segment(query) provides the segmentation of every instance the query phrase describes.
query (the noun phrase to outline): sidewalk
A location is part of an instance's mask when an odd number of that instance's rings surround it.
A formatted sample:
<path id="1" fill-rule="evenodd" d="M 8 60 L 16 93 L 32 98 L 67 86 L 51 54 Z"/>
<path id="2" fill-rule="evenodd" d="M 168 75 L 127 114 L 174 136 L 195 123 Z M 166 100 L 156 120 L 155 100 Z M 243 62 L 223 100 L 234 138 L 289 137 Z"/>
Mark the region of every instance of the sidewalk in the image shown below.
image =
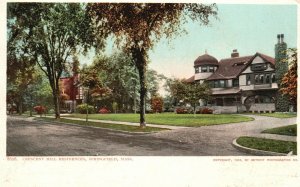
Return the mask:
<path id="1" fill-rule="evenodd" d="M 130 125 L 133 126 L 140 126 L 140 124 L 139 123 L 129 122 L 116 121 L 106 120 L 102 120 L 88 119 L 88 121 L 93 122 L 105 123 L 112 124 Z M 164 125 L 150 124 L 146 124 L 146 126 L 151 127 L 164 128 L 172 130 L 188 128 L 190 127 L 176 126 Z M 64 116 L 62 114 L 61 118 L 66 119 L 73 120 L 84 121 L 87 119 L 75 118 Z M 47 116 L 47 117 L 51 118 L 55 118 L 52 116 Z M 38 117 L 40 116 L 35 116 Z"/>

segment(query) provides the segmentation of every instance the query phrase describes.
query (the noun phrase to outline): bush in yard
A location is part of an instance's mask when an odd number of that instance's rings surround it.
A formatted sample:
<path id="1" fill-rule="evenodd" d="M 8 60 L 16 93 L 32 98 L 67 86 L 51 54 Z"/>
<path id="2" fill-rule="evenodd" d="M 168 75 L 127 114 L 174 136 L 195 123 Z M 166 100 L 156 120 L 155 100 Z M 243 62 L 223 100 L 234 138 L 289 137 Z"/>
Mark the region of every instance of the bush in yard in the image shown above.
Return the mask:
<path id="1" fill-rule="evenodd" d="M 188 112 L 188 110 L 184 108 L 177 108 L 176 111 L 177 114 L 187 114 Z"/>
<path id="2" fill-rule="evenodd" d="M 155 96 L 151 98 L 151 108 L 154 114 L 155 113 L 161 113 L 163 109 L 163 98 L 159 96 Z"/>
<path id="3" fill-rule="evenodd" d="M 39 114 L 41 115 L 45 113 L 46 109 L 44 106 L 35 106 L 33 109 Z"/>
<path id="4" fill-rule="evenodd" d="M 94 111 L 95 111 L 93 106 L 85 104 L 80 104 L 82 105 L 78 105 L 76 108 L 76 110 L 78 113 L 85 114 L 86 114 L 87 111 L 87 109 L 89 114 L 94 113 Z"/>
<path id="5" fill-rule="evenodd" d="M 203 108 L 201 109 L 195 113 L 199 114 L 212 114 L 213 112 L 213 110 L 208 108 Z"/>
<path id="6" fill-rule="evenodd" d="M 106 114 L 111 112 L 105 107 L 104 107 L 100 109 L 99 112 L 101 114 Z"/>

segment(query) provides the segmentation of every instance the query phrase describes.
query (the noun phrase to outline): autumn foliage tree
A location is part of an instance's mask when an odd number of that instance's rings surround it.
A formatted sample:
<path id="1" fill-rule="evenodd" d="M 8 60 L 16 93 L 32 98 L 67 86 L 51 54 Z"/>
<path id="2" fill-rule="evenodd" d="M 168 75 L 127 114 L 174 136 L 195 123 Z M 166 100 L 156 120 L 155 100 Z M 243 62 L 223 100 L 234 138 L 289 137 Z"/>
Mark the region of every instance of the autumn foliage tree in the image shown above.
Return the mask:
<path id="1" fill-rule="evenodd" d="M 297 76 L 297 49 L 293 48 L 292 49 L 288 49 L 288 58 L 286 59 L 284 59 L 290 63 L 290 64 L 288 72 L 283 76 L 281 83 L 282 87 L 280 90 L 282 94 L 287 95 L 288 95 L 290 100 L 294 107 L 294 110 L 298 109 L 297 108 Z"/>
<path id="2" fill-rule="evenodd" d="M 184 30 L 181 27 L 182 24 L 187 22 L 189 18 L 194 21 L 199 21 L 199 23 L 206 25 L 209 23 L 209 17 L 217 14 L 215 5 L 192 4 L 176 3 L 178 4 L 170 3 L 91 3 L 86 7 L 92 19 L 95 30 L 101 35 L 105 33 L 114 35 L 116 39 L 116 44 L 126 52 L 131 55 L 139 74 L 140 92 L 140 126 L 142 127 L 146 126 L 145 119 L 145 98 L 147 91 L 146 78 L 146 74 L 148 59 L 148 52 L 162 37 L 171 38 L 179 34 Z"/>
<path id="3" fill-rule="evenodd" d="M 153 96 L 151 99 L 151 108 L 154 113 L 161 113 L 163 110 L 163 98 L 161 96 L 155 95 L 157 96 Z"/>
<path id="4" fill-rule="evenodd" d="M 89 28 L 89 20 L 82 4 L 76 3 L 8 3 L 8 22 L 13 22 L 8 29 L 12 34 L 12 38 L 20 39 L 15 43 L 16 45 L 20 44 L 21 39 L 26 39 L 26 43 L 24 43 L 27 55 L 34 59 L 34 61 L 47 76 L 52 90 L 53 97 L 53 101 L 55 108 L 55 117 L 60 118 L 59 97 L 60 91 L 59 84 L 59 80 L 63 72 L 67 70 L 68 59 L 73 54 L 81 49 L 87 49 L 87 47 L 95 41 L 91 31 Z"/>

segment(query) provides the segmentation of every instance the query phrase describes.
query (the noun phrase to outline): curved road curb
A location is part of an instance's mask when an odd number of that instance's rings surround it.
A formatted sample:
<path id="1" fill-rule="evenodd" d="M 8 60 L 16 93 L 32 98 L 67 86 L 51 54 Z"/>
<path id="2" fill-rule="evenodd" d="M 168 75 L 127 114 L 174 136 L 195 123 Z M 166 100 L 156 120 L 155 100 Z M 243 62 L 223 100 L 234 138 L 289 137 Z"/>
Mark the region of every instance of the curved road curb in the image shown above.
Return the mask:
<path id="1" fill-rule="evenodd" d="M 137 134 L 141 135 L 146 134 L 150 134 L 159 132 L 160 131 L 146 132 L 133 132 L 121 130 L 106 128 L 102 127 L 90 126 L 88 125 L 84 126 L 86 125 L 81 125 L 77 124 L 64 122 L 48 121 L 40 119 L 34 119 L 32 120 L 38 121 L 44 123 L 50 123 L 54 124 L 59 123 L 57 124 L 71 125 L 79 127 L 88 128 L 93 128 L 102 129 L 110 131 L 114 131 L 123 133 L 132 134 Z M 165 129 L 168 130 L 170 129 Z"/>
<path id="2" fill-rule="evenodd" d="M 236 142 L 237 138 L 235 139 L 234 139 L 232 143 L 233 147 L 234 147 L 240 151 L 250 154 L 256 155 L 259 156 L 290 156 L 290 154 L 280 153 L 267 151 L 259 150 L 251 148 L 245 147 L 240 145 Z"/>

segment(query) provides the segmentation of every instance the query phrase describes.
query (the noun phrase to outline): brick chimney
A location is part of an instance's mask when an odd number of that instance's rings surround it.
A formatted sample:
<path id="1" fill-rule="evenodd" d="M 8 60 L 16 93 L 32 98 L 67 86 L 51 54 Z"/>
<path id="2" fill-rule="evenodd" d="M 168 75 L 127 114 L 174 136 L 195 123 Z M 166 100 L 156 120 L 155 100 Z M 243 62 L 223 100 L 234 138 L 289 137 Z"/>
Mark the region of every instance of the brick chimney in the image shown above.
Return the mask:
<path id="1" fill-rule="evenodd" d="M 237 50 L 238 49 L 234 49 L 232 53 L 231 54 L 231 58 L 239 57 L 239 54 Z"/>
<path id="2" fill-rule="evenodd" d="M 280 43 L 284 43 L 284 34 L 282 34 L 280 35 L 281 39 Z"/>

